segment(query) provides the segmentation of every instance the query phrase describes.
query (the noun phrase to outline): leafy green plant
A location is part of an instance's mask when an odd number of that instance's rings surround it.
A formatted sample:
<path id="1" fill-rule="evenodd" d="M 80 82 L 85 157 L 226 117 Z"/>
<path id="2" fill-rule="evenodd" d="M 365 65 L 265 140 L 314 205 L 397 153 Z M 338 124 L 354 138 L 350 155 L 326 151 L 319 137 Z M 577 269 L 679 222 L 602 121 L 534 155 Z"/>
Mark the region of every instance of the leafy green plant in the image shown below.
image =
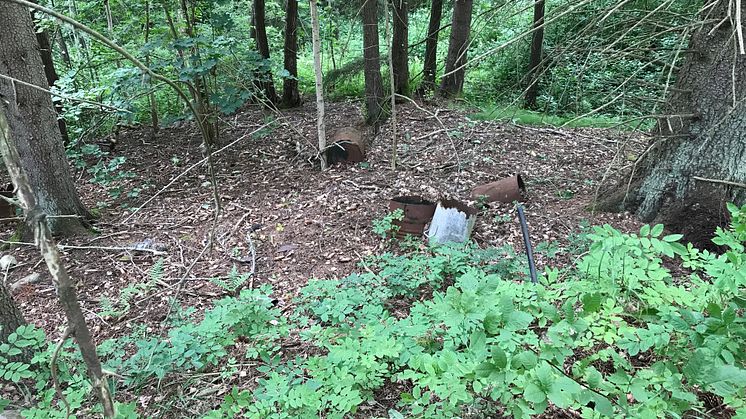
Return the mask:
<path id="1" fill-rule="evenodd" d="M 32 365 L 23 361 L 24 358 L 30 359 L 32 354 L 44 345 L 45 337 L 43 331 L 31 325 L 22 325 L 9 335 L 6 342 L 0 343 L 0 378 L 12 383 L 18 383 L 24 379 L 30 378 L 34 375 L 31 369 Z"/>
<path id="2" fill-rule="evenodd" d="M 746 415 L 746 321 L 744 314 L 746 207 L 730 206 L 732 225 L 716 231 L 715 239 L 725 250 L 719 255 L 680 244 L 680 235 L 665 235 L 663 226 L 645 226 L 637 233 L 623 233 L 607 225 L 584 229 L 576 243 L 586 243 L 573 267 L 547 269 L 537 285 L 525 280 L 525 266 L 510 248 L 480 248 L 473 244 L 437 246 L 401 255 L 386 253 L 364 261 L 365 272 L 338 279 L 312 281 L 301 290 L 291 322 L 274 307 L 267 287 L 219 300 L 196 321 L 194 308 L 179 309 L 166 336 L 149 336 L 144 328 L 123 339 L 105 341 L 98 347 L 107 369 L 122 373 L 121 385 L 134 395 L 144 386 L 194 375 L 207 375 L 228 379 L 236 376 L 237 365 L 248 360 L 258 375 L 254 387 L 235 386 L 207 417 L 344 417 L 369 413 L 361 409 L 396 387 L 398 396 L 391 404 L 390 417 L 460 417 L 492 411 L 520 419 L 569 408 L 585 417 L 685 417 L 709 410 L 705 401 L 714 397 L 729 414 Z M 40 334 L 26 330 L 0 349 L 6 355 L 15 347 L 33 348 L 34 360 L 15 377 L 18 368 L 2 360 L 3 376 L 36 382 L 36 406 L 23 412 L 30 417 L 54 417 L 65 415 L 48 384 L 51 349 Z M 89 390 L 77 353 L 64 350 L 58 363 L 73 412 L 81 412 Z M 301 344 L 302 352 L 280 344 L 290 335 Z M 125 403 L 122 410 L 133 418 L 134 406 Z M 678 263 L 687 268 L 669 270 Z M 125 346 L 135 351 L 128 357 Z"/>
<path id="3" fill-rule="evenodd" d="M 227 278 L 225 279 L 214 277 L 216 278 L 210 278 L 210 282 L 218 286 L 230 294 L 233 295 L 243 287 L 251 276 L 250 274 L 241 274 L 238 270 L 238 268 L 234 265 L 229 273 Z"/>
<path id="4" fill-rule="evenodd" d="M 92 183 L 106 187 L 112 197 L 116 199 L 121 195 L 122 187 L 116 183 L 135 176 L 132 172 L 121 170 L 121 166 L 126 162 L 126 157 L 120 155 L 109 159 L 109 153 L 104 151 L 96 144 L 84 144 L 79 147 L 69 147 L 67 150 L 67 155 L 74 167 L 80 170 L 84 170 L 90 177 Z"/>
<path id="5" fill-rule="evenodd" d="M 384 239 L 394 236 L 399 230 L 399 226 L 395 224 L 395 221 L 401 221 L 404 217 L 404 213 L 402 209 L 397 209 L 388 213 L 380 219 L 373 220 L 373 232 Z"/>
<path id="6" fill-rule="evenodd" d="M 163 276 L 163 272 L 165 259 L 159 258 L 150 269 L 148 275 L 148 281 L 140 283 L 129 284 L 121 290 L 117 301 L 115 302 L 108 298 L 102 298 L 100 302 L 101 309 L 99 313 L 100 317 L 117 319 L 122 317 L 130 311 L 131 307 L 131 302 L 134 297 L 145 295 L 156 286 Z"/>
<path id="7" fill-rule="evenodd" d="M 746 342 L 746 321 L 743 317 L 744 301 L 733 292 L 746 284 L 741 263 L 743 252 L 743 208 L 738 210 L 730 229 L 719 231 L 715 238 L 732 253 L 716 256 L 679 244 L 680 235 L 663 236 L 663 226 L 644 226 L 638 234 L 624 234 L 608 226 L 595 227 L 587 236 L 593 243 L 574 268 L 568 268 L 561 282 L 557 270 L 547 270 L 539 285 L 515 281 L 520 270 L 494 264 L 497 253 L 468 246 L 439 248 L 407 256 L 383 255 L 368 265 L 369 273 L 340 280 L 315 281 L 306 286 L 299 310 L 309 317 L 300 336 L 322 350 L 321 354 L 269 368 L 255 391 L 232 392 L 217 411 L 268 417 L 275 415 L 341 417 L 356 413 L 362 404 L 375 398 L 375 391 L 392 382 L 407 383 L 396 408 L 397 416 L 453 417 L 476 405 L 498 404 L 512 417 L 526 418 L 541 414 L 551 407 L 576 410 L 586 417 L 676 417 L 703 410 L 702 391 L 720 397 L 728 408 L 746 413 L 746 372 L 741 348 Z M 430 298 L 414 302 L 404 316 L 392 317 L 390 303 L 401 296 L 415 296 L 422 276 L 454 281 L 444 291 L 436 287 Z M 677 282 L 662 260 L 684 260 L 694 269 L 688 283 Z M 376 307 L 374 316 L 362 314 L 366 307 Z"/>

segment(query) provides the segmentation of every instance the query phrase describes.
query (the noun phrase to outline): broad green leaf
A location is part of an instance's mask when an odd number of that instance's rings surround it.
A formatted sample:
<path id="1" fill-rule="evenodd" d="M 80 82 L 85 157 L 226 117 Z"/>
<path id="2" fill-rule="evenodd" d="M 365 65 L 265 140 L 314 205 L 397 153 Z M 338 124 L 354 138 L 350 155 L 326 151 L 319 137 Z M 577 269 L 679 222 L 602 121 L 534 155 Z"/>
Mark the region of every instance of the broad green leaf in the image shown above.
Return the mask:
<path id="1" fill-rule="evenodd" d="M 550 389 L 555 380 L 554 374 L 551 365 L 550 367 L 547 363 L 543 363 L 540 367 L 536 369 L 536 376 L 542 388 L 546 389 Z"/>
<path id="2" fill-rule="evenodd" d="M 583 304 L 583 310 L 588 313 L 596 312 L 600 309 L 601 305 L 601 293 L 590 293 L 588 294 L 584 294 L 581 299 Z"/>
<path id="3" fill-rule="evenodd" d="M 605 397 L 600 396 L 596 394 L 594 398 L 595 405 L 594 409 L 602 415 L 608 417 L 612 417 L 614 414 L 614 409 L 610 401 Z"/>
<path id="4" fill-rule="evenodd" d="M 561 376 L 552 384 L 550 392 L 547 395 L 550 401 L 560 408 L 567 408 L 571 406 L 575 398 L 575 394 L 580 392 L 581 388 L 575 381 L 567 377 Z"/>
<path id="5" fill-rule="evenodd" d="M 506 324 L 506 329 L 508 330 L 517 331 L 527 329 L 534 319 L 532 315 L 526 312 L 520 311 L 512 311 L 508 316 Z"/>
<path id="6" fill-rule="evenodd" d="M 496 367 L 502 369 L 506 367 L 508 361 L 506 353 L 500 347 L 494 346 L 492 349 L 492 361 Z"/>
<path id="7" fill-rule="evenodd" d="M 652 228 L 651 232 L 651 236 L 653 237 L 657 237 L 661 235 L 664 229 L 664 225 L 662 224 L 657 224 Z"/>
<path id="8" fill-rule="evenodd" d="M 486 316 L 483 322 L 483 325 L 488 334 L 495 335 L 499 334 L 502 329 L 501 321 L 501 317 L 497 314 L 493 312 L 489 312 Z"/>
<path id="9" fill-rule="evenodd" d="M 640 235 L 644 237 L 647 237 L 650 233 L 651 228 L 650 225 L 646 225 L 643 225 L 640 230 Z"/>
<path id="10" fill-rule="evenodd" d="M 650 398 L 650 394 L 647 390 L 645 381 L 641 379 L 637 378 L 632 381 L 630 387 L 630 391 L 637 402 L 646 402 Z"/>
<path id="11" fill-rule="evenodd" d="M 602 382 L 603 378 L 601 373 L 593 366 L 589 366 L 585 371 L 584 378 L 588 385 L 592 388 L 598 388 Z"/>
<path id="12" fill-rule="evenodd" d="M 544 391 L 536 384 L 532 382 L 528 384 L 524 390 L 523 397 L 528 401 L 534 403 L 543 403 L 546 399 L 546 395 Z"/>
<path id="13" fill-rule="evenodd" d="M 663 241 L 668 242 L 670 243 L 679 241 L 684 236 L 681 234 L 670 234 L 672 235 L 667 235 L 663 237 L 662 238 Z"/>

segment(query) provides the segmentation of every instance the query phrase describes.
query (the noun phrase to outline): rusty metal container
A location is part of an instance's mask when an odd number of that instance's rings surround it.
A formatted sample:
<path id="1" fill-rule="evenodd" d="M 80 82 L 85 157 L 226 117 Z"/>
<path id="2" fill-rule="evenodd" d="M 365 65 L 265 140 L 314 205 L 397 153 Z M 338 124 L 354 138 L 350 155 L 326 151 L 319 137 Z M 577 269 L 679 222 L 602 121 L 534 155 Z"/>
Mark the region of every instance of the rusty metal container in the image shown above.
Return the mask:
<path id="1" fill-rule="evenodd" d="M 521 201 L 523 197 L 522 193 L 526 190 L 524 182 L 520 174 L 519 174 L 493 182 L 475 187 L 472 191 L 471 197 L 476 200 L 483 196 L 486 197 L 486 202 L 492 202 L 496 201 L 508 203 L 516 201 Z"/>
<path id="2" fill-rule="evenodd" d="M 395 225 L 399 226 L 397 237 L 402 238 L 405 234 L 419 235 L 423 234 L 425 225 L 432 219 L 436 205 L 432 202 L 425 199 L 420 196 L 399 196 L 390 200 L 389 205 L 389 211 L 393 212 L 397 209 L 402 209 L 404 213 L 404 219 L 400 221 L 394 221 Z"/>
<path id="3" fill-rule="evenodd" d="M 350 162 L 361 162 L 365 160 L 366 147 L 362 132 L 354 127 L 343 127 L 336 130 L 332 138 L 331 143 L 327 149 L 326 153 L 327 161 L 331 164 L 343 161 Z"/>

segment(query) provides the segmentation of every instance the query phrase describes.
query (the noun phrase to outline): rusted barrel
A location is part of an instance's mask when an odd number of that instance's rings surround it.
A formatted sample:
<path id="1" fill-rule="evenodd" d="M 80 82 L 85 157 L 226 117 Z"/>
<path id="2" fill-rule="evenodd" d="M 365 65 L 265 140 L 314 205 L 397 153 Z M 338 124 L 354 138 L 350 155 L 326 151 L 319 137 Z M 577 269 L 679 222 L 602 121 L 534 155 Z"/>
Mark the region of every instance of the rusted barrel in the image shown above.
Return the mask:
<path id="1" fill-rule="evenodd" d="M 525 191 L 525 185 L 520 173 L 516 175 L 493 182 L 475 187 L 472 191 L 471 195 L 473 199 L 480 199 L 480 197 L 486 197 L 486 201 L 491 202 L 496 201 L 508 203 L 522 200 L 522 192 Z"/>
<path id="2" fill-rule="evenodd" d="M 336 130 L 332 138 L 331 144 L 326 150 L 327 162 L 332 164 L 343 161 L 356 163 L 364 161 L 366 150 L 365 142 L 361 131 L 353 127 L 343 127 Z"/>
<path id="3" fill-rule="evenodd" d="M 399 226 L 399 230 L 396 237 L 401 238 L 408 234 L 419 236 L 423 234 L 425 225 L 431 220 L 435 211 L 435 203 L 427 200 L 419 196 L 399 196 L 390 200 L 388 209 L 392 212 L 398 209 L 402 209 L 405 217 L 400 221 L 394 221 L 395 225 Z"/>

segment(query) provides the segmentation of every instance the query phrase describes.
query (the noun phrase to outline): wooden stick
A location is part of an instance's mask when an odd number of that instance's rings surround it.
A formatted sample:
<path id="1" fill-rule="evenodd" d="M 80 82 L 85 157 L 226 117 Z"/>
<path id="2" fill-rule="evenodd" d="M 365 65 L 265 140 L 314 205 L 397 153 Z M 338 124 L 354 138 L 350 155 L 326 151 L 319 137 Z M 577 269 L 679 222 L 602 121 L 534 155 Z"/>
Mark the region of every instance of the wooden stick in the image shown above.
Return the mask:
<path id="1" fill-rule="evenodd" d="M 699 181 L 728 185 L 737 187 L 742 188 L 746 188 L 746 183 L 742 183 L 724 180 L 714 179 L 701 177 L 697 176 L 693 176 L 692 178 Z"/>
<path id="2" fill-rule="evenodd" d="M 103 405 L 104 417 L 114 417 L 115 411 L 113 399 L 106 381 L 102 373 L 101 364 L 96 352 L 96 347 L 86 323 L 77 296 L 76 289 L 63 263 L 59 252 L 53 240 L 52 235 L 46 220 L 46 215 L 37 204 L 27 176 L 21 165 L 21 159 L 15 144 L 12 140 L 9 124 L 5 116 L 6 107 L 0 100 L 0 149 L 8 172 L 17 190 L 17 195 L 26 215 L 27 220 L 34 233 L 34 240 L 46 262 L 49 271 L 60 303 L 67 318 L 68 326 L 73 332 L 89 375 L 93 389 Z"/>

